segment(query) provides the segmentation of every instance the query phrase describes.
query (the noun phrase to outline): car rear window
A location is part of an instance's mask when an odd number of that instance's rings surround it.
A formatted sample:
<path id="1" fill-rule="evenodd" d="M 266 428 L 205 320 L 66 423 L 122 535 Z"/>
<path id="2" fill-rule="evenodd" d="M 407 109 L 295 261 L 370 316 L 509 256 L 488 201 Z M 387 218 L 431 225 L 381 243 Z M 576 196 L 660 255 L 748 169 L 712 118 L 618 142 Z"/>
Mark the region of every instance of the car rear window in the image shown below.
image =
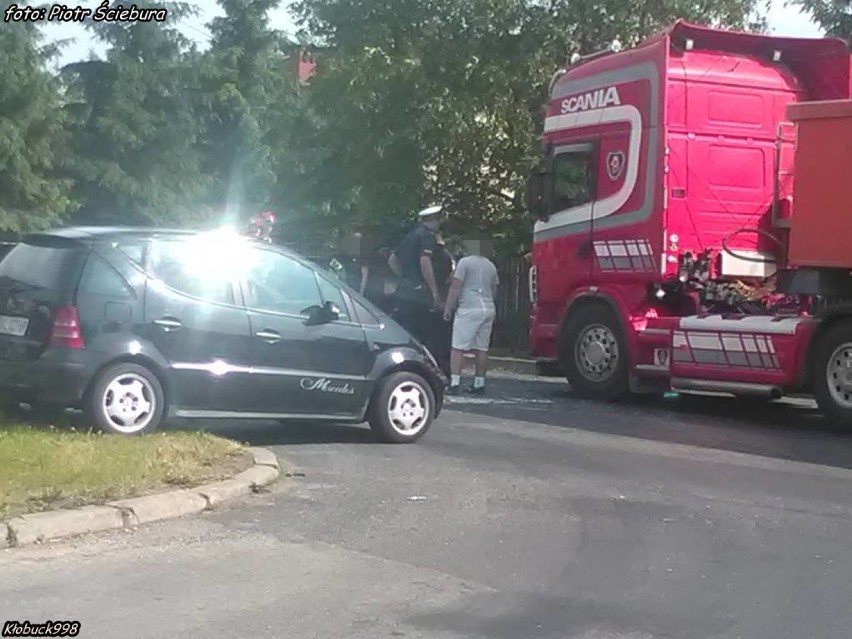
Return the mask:
<path id="1" fill-rule="evenodd" d="M 33 287 L 48 289 L 63 289 L 73 278 L 82 256 L 80 245 L 68 243 L 53 246 L 23 242 L 16 245 L 0 263 L 0 278 L 6 278 Z"/>

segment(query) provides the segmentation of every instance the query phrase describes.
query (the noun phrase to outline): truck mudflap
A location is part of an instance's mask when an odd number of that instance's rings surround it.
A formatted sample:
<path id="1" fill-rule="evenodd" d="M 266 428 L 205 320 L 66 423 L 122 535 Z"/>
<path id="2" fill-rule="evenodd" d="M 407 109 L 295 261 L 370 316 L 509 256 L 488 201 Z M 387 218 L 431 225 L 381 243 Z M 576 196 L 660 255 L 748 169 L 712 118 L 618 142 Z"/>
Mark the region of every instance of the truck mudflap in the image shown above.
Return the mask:
<path id="1" fill-rule="evenodd" d="M 804 317 L 708 315 L 651 319 L 644 329 L 637 332 L 634 373 L 640 376 L 669 378 L 672 389 L 726 392 L 737 394 L 765 394 L 776 396 L 801 384 L 809 343 L 818 322 L 812 318 Z"/>

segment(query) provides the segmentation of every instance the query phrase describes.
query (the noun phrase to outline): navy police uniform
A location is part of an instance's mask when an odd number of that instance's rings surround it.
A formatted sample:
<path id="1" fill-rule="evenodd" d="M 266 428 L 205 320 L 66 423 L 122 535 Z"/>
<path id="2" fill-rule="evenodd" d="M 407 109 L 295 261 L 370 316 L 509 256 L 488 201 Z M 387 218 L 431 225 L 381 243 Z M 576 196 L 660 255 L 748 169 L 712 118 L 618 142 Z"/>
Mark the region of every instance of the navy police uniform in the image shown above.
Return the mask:
<path id="1" fill-rule="evenodd" d="M 421 223 L 409 232 L 402 241 L 397 252 L 402 272 L 402 276 L 400 284 L 401 294 L 410 301 L 423 303 L 431 306 L 432 302 L 431 292 L 423 277 L 420 264 L 421 257 L 427 257 L 434 262 L 438 247 L 436 236 L 433 231 Z"/>
<path id="2" fill-rule="evenodd" d="M 434 308 L 432 293 L 423 276 L 420 265 L 420 259 L 425 256 L 431 260 L 440 292 L 445 298 L 446 294 L 441 280 L 445 270 L 442 265 L 445 248 L 439 244 L 435 232 L 420 222 L 405 236 L 396 252 L 402 273 L 396 294 L 396 308 L 395 319 L 430 350 L 443 369 L 449 370 L 449 343 L 444 344 L 446 331 L 441 313 Z"/>

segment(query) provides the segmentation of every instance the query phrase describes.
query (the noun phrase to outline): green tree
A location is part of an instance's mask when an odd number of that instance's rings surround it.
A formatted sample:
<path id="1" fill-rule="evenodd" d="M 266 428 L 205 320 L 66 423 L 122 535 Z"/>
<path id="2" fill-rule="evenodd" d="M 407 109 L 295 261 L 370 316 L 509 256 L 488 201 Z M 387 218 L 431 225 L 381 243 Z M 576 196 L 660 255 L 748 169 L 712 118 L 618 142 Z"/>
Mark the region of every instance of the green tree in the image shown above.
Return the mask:
<path id="1" fill-rule="evenodd" d="M 58 162 L 67 152 L 67 138 L 63 131 L 66 122 L 60 85 L 46 67 L 55 50 L 40 45 L 40 35 L 35 25 L 23 23 L 7 23 L 0 31 L 0 231 L 21 232 L 47 227 L 59 222 L 72 204 L 69 181 L 60 176 Z"/>
<path id="2" fill-rule="evenodd" d="M 590 3 L 577 0 L 390 0 L 380 3 L 354 3 L 349 0 L 301 0 L 294 8 L 307 36 L 324 48 L 310 92 L 310 106 L 322 125 L 304 135 L 313 137 L 304 179 L 313 186 L 305 189 L 317 208 L 337 224 L 370 221 L 378 228 L 393 224 L 413 209 L 435 199 L 445 201 L 454 215 L 449 230 L 463 232 L 473 229 L 486 230 L 504 239 L 504 250 L 519 250 L 530 234 L 521 195 L 526 175 L 535 161 L 547 84 L 553 72 L 573 50 L 587 53 L 605 48 L 616 38 L 628 46 L 679 18 L 740 28 L 761 28 L 754 0 L 725 0 L 715 3 L 692 0 L 643 1 L 605 0 Z"/>
<path id="3" fill-rule="evenodd" d="M 226 15 L 212 21 L 210 28 L 212 35 L 211 47 L 205 58 L 202 75 L 202 83 L 207 109 L 207 138 L 205 144 L 205 172 L 214 179 L 209 196 L 211 205 L 227 212 L 228 216 L 242 218 L 274 205 L 278 165 L 284 162 L 292 128 L 291 113 L 297 91 L 288 69 L 288 42 L 280 33 L 268 27 L 268 12 L 279 4 L 281 0 L 218 0 Z"/>
<path id="4" fill-rule="evenodd" d="M 826 35 L 843 38 L 852 42 L 852 1 L 848 0 L 797 0 L 789 4 L 802 8 L 824 31 Z"/>
<path id="5" fill-rule="evenodd" d="M 167 23 L 88 23 L 88 28 L 109 44 L 105 59 L 79 62 L 64 68 L 64 75 L 74 104 L 68 105 L 73 118 L 74 154 L 67 168 L 75 183 L 75 194 L 81 206 L 74 216 L 78 223 L 148 224 L 177 225 L 198 219 L 206 184 L 201 168 L 200 142 L 203 132 L 197 75 L 198 53 L 175 28 L 176 21 L 194 10 L 184 3 L 167 3 L 169 18 Z"/>

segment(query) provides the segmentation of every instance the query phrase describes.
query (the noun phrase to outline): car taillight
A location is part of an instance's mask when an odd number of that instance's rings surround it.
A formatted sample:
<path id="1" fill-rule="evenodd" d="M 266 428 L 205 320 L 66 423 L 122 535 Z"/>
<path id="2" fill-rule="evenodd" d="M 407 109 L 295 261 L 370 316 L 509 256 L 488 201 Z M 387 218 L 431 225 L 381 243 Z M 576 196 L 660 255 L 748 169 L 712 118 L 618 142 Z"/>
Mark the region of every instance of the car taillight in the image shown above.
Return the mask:
<path id="1" fill-rule="evenodd" d="M 78 313 L 76 308 L 72 306 L 58 308 L 56 312 L 50 336 L 50 345 L 74 349 L 85 349 L 85 344 L 82 336 Z"/>

